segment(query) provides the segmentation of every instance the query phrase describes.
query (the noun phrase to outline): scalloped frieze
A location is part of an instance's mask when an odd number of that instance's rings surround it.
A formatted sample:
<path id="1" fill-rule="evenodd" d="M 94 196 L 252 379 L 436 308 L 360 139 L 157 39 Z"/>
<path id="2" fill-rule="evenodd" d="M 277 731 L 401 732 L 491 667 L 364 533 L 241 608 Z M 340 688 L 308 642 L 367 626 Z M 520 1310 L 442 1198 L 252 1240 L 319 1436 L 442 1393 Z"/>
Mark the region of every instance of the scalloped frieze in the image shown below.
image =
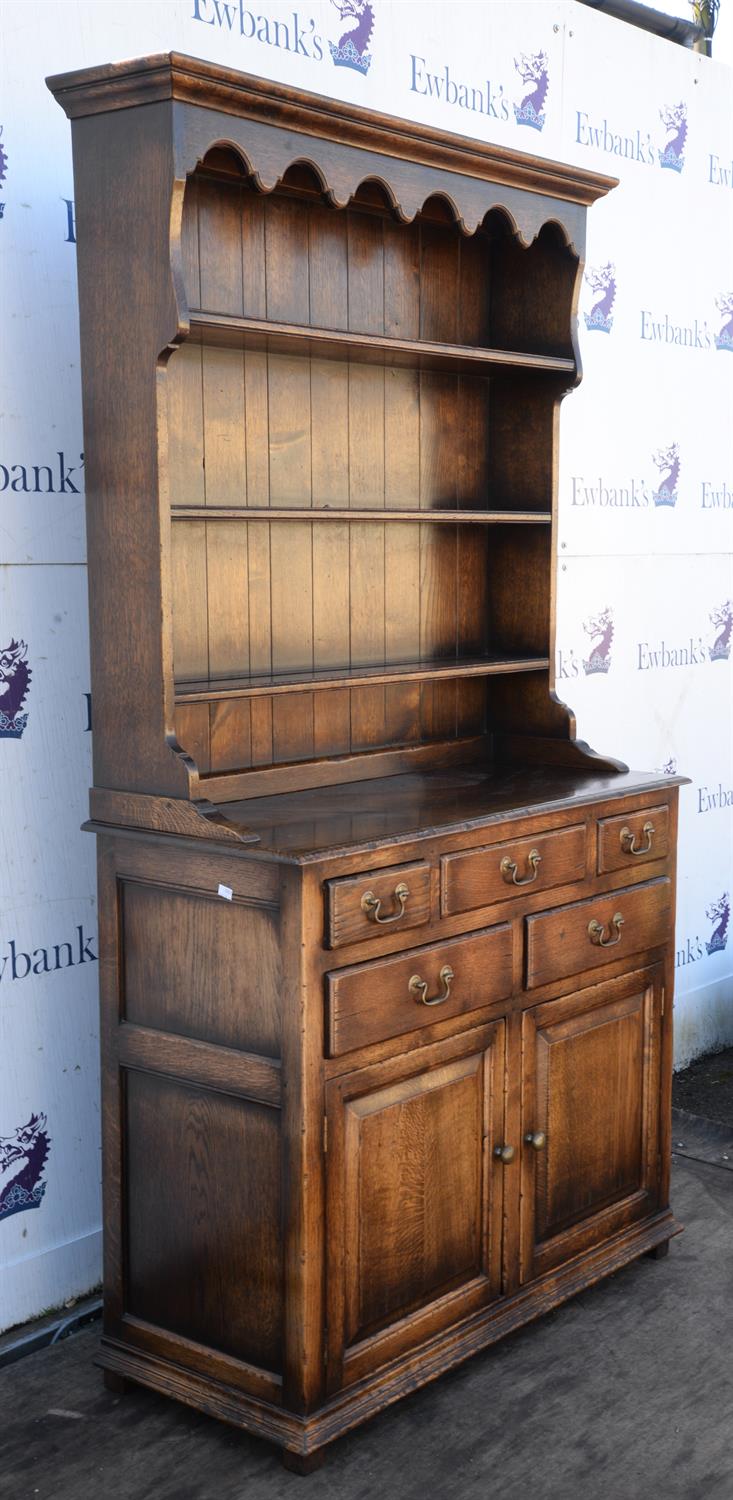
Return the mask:
<path id="1" fill-rule="evenodd" d="M 471 236 L 491 210 L 503 211 L 514 233 L 525 248 L 531 245 L 546 222 L 557 223 L 572 251 L 582 259 L 585 239 L 585 206 L 558 197 L 387 154 L 286 129 L 249 118 L 244 119 L 187 104 L 175 106 L 179 112 L 176 134 L 176 175 L 182 179 L 195 170 L 213 147 L 231 148 L 240 158 L 261 192 L 273 192 L 291 166 L 302 162 L 314 171 L 330 204 L 345 209 L 364 181 L 374 181 L 382 187 L 401 222 L 412 223 L 429 197 L 440 197 L 447 201 L 462 231 Z"/>

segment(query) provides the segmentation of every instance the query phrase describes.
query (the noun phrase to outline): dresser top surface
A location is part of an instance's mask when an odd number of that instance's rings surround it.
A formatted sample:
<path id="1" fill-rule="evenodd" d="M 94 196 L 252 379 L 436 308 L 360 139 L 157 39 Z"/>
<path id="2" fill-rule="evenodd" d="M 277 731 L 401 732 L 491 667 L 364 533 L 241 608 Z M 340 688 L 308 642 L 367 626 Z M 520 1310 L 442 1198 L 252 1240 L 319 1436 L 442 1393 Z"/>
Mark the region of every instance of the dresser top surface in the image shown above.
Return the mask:
<path id="1" fill-rule="evenodd" d="M 477 825 L 566 810 L 571 817 L 575 809 L 596 802 L 670 790 L 685 783 L 686 778 L 633 772 L 593 774 L 564 769 L 519 766 L 491 768 L 460 767 L 443 770 L 416 772 L 228 803 L 222 807 L 229 822 L 259 836 L 259 849 L 301 862 L 317 861 L 329 855 L 369 849 L 403 841 L 462 831 Z"/>

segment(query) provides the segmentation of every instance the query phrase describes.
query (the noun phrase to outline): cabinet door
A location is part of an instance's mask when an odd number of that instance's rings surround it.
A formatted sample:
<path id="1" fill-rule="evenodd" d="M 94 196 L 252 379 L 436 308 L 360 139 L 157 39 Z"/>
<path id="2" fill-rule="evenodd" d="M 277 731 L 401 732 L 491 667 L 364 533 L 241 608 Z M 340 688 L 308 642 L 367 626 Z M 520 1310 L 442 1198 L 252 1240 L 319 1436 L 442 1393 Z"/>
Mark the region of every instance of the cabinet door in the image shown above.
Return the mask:
<path id="1" fill-rule="evenodd" d="M 663 995 L 659 968 L 641 971 L 538 1006 L 523 1017 L 522 1177 L 521 1240 L 523 1281 L 531 1280 L 602 1241 L 658 1207 L 660 1175 L 659 1147 L 661 1018 Z"/>
<path id="2" fill-rule="evenodd" d="M 327 1086 L 328 1268 L 328 1361 L 330 1390 L 349 1383 L 498 1296 L 501 1280 L 502 1164 L 492 1156 L 493 1146 L 502 1143 L 504 1048 L 503 1021 L 333 1081 Z"/>

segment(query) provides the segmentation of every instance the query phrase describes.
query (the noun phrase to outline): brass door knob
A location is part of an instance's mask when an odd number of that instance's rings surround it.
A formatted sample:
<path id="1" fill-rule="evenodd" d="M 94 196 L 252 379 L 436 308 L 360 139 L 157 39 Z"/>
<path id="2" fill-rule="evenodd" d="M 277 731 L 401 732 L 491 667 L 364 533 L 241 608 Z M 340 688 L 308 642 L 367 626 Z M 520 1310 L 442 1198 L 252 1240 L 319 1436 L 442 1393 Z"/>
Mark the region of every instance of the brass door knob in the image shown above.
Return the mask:
<path id="1" fill-rule="evenodd" d="M 525 1143 L 538 1151 L 542 1150 L 546 1143 L 546 1137 L 545 1133 L 541 1131 L 533 1132 L 530 1131 L 525 1134 L 524 1139 Z"/>
<path id="2" fill-rule="evenodd" d="M 504 1164 L 508 1164 L 513 1161 L 515 1154 L 515 1148 L 508 1144 L 494 1146 L 493 1156 Z"/>

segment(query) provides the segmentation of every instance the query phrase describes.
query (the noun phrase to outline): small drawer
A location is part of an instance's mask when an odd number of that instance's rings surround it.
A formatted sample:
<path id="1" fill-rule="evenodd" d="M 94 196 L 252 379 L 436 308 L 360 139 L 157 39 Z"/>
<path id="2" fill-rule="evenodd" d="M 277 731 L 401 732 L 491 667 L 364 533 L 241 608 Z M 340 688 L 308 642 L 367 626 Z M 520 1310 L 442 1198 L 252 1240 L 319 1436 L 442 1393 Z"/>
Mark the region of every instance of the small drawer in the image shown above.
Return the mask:
<path id="1" fill-rule="evenodd" d="M 664 943 L 672 933 L 672 884 L 666 877 L 638 887 L 622 889 L 602 896 L 556 909 L 550 912 L 526 917 L 527 943 L 527 990 L 606 964 Z"/>
<path id="2" fill-rule="evenodd" d="M 604 874 L 665 858 L 669 852 L 669 809 L 666 804 L 632 813 L 600 820 L 598 826 L 598 874 Z"/>
<path id="3" fill-rule="evenodd" d="M 443 915 L 451 915 L 515 897 L 526 889 L 532 893 L 568 884 L 584 878 L 586 867 L 586 834 L 584 825 L 577 825 L 444 856 L 441 861 L 441 910 Z"/>
<path id="4" fill-rule="evenodd" d="M 329 1055 L 335 1056 L 480 1009 L 510 996 L 512 989 L 512 932 L 508 923 L 467 936 L 413 950 L 394 957 L 352 966 L 326 976 Z"/>
<path id="5" fill-rule="evenodd" d="M 325 946 L 335 948 L 378 936 L 382 931 L 405 930 L 424 925 L 430 919 L 430 864 L 416 863 L 326 881 L 327 933 Z"/>

